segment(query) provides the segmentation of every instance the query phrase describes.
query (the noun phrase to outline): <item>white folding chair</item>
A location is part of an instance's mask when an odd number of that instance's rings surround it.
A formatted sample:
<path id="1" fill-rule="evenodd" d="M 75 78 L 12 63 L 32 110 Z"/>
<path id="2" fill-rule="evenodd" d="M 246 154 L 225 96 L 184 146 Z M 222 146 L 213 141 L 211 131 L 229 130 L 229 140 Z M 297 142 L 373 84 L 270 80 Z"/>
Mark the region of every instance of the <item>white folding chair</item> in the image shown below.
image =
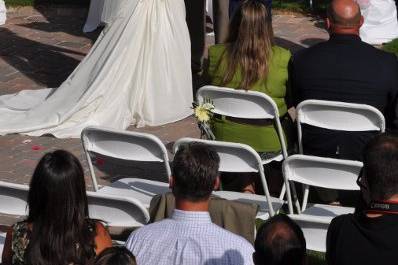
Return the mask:
<path id="1" fill-rule="evenodd" d="M 0 181 L 0 214 L 12 215 L 16 217 L 21 217 L 27 215 L 28 211 L 27 206 L 27 199 L 29 188 L 27 185 L 24 185 Z"/>
<path id="2" fill-rule="evenodd" d="M 282 167 L 285 183 L 289 188 L 288 182 L 296 182 L 310 186 L 341 190 L 360 190 L 356 181 L 363 165 L 361 162 L 303 155 L 292 155 L 285 160 Z M 325 252 L 326 248 L 326 235 L 329 224 L 333 218 L 341 214 L 352 213 L 355 209 L 348 207 L 334 206 L 319 204 L 314 204 L 307 208 L 307 201 L 308 197 L 304 198 L 302 210 L 297 208 L 298 214 L 293 214 L 293 204 L 298 205 L 297 195 L 288 188 L 287 191 L 288 203 L 290 216 L 299 223 L 302 228 L 307 241 L 307 248 L 312 250 Z"/>
<path id="3" fill-rule="evenodd" d="M 302 131 L 301 124 L 305 124 L 326 129 L 348 131 L 376 131 L 385 132 L 385 119 L 382 113 L 377 109 L 372 106 L 361 104 L 331 101 L 317 100 L 305 100 L 298 105 L 296 110 L 297 116 L 298 141 L 299 145 L 299 152 L 303 154 L 302 135 Z"/>
<path id="4" fill-rule="evenodd" d="M 107 225 L 117 227 L 140 227 L 148 223 L 150 219 L 148 211 L 143 204 L 139 201 L 133 198 L 119 196 L 115 195 L 96 192 L 87 191 L 90 218 L 105 221 Z"/>
<path id="5" fill-rule="evenodd" d="M 385 119 L 382 113 L 377 109 L 372 106 L 361 104 L 331 101 L 317 100 L 305 100 L 298 105 L 296 110 L 297 118 L 298 143 L 299 147 L 299 153 L 303 155 L 302 130 L 301 124 L 305 124 L 326 129 L 346 131 L 377 131 L 384 132 L 386 127 L 385 123 Z M 304 197 L 308 197 L 309 188 L 304 184 Z"/>
<path id="6" fill-rule="evenodd" d="M 130 228 L 140 227 L 148 223 L 150 218 L 147 210 L 139 201 L 132 198 L 128 198 L 119 196 L 87 191 L 89 214 L 90 218 L 100 220 L 106 222 L 107 225 L 115 227 Z M 29 186 L 25 185 L 4 182 L 0 180 L 0 214 L 14 215 L 16 219 L 28 215 L 27 200 L 29 190 Z M 0 236 L 0 246 L 2 242 L 1 234 Z"/>
<path id="7" fill-rule="evenodd" d="M 26 215 L 27 215 L 27 197 L 29 188 L 28 186 L 0 181 L 0 215 L 10 215 L 17 220 Z M 1 262 L 2 254 L 5 241 L 6 233 L 0 233 L 0 264 Z"/>
<path id="8" fill-rule="evenodd" d="M 207 99 L 211 101 L 214 106 L 213 113 L 236 118 L 249 119 L 274 119 L 281 146 L 282 154 L 272 158 L 263 161 L 263 165 L 273 161 L 282 161 L 287 155 L 287 149 L 283 131 L 280 121 L 278 108 L 276 104 L 272 99 L 272 98 L 261 92 L 241 90 L 214 86 L 204 86 L 197 91 L 197 100 L 200 105 Z"/>
<path id="9" fill-rule="evenodd" d="M 2 261 L 2 255 L 5 242 L 6 234 L 7 233 L 1 233 L 0 231 L 0 265 Z"/>
<path id="10" fill-rule="evenodd" d="M 261 159 L 256 151 L 248 145 L 243 144 L 217 141 L 213 141 L 191 138 L 182 138 L 175 142 L 173 149 L 175 154 L 182 145 L 184 145 L 195 142 L 203 143 L 214 148 L 220 157 L 220 171 L 225 172 L 254 172 L 259 173 L 263 185 L 265 196 L 237 192 L 225 191 L 215 191 L 214 194 L 220 197 L 230 200 L 236 200 L 249 203 L 255 203 L 259 205 L 260 209 L 257 217 L 266 220 L 269 216 L 273 216 L 280 209 L 284 202 L 283 200 L 276 198 L 270 196 Z"/>
<path id="11" fill-rule="evenodd" d="M 210 100 L 214 106 L 213 113 L 236 118 L 249 119 L 273 119 L 275 122 L 276 128 L 280 142 L 282 153 L 274 157 L 262 161 L 263 164 L 267 164 L 273 161 L 281 161 L 288 156 L 287 147 L 282 127 L 280 121 L 278 107 L 272 98 L 261 92 L 241 90 L 214 86 L 204 86 L 197 91 L 197 100 L 200 105 L 206 100 Z M 283 199 L 285 192 L 285 187 L 283 186 L 279 199 Z"/>
<path id="12" fill-rule="evenodd" d="M 163 143 L 156 137 L 150 134 L 125 131 L 117 131 L 109 129 L 96 127 L 89 127 L 84 129 L 81 136 L 83 147 L 85 151 L 95 191 L 107 194 L 113 194 L 138 199 L 147 209 L 153 196 L 169 191 L 169 187 L 168 183 L 137 178 L 122 178 L 110 184 L 109 186 L 99 187 L 96 177 L 92 160 L 90 154 L 92 153 L 99 154 L 104 156 L 128 161 L 151 162 L 157 162 L 162 163 L 169 179 L 171 173 L 167 151 Z"/>

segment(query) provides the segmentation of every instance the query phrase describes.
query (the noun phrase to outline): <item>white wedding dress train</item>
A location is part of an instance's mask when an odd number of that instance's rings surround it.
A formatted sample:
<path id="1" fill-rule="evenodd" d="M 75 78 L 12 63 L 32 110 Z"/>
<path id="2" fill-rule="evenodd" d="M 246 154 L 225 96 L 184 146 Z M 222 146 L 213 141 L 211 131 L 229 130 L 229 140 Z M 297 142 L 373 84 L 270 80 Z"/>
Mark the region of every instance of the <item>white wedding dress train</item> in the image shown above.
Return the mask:
<path id="1" fill-rule="evenodd" d="M 185 6 L 183 0 L 128 0 L 118 16 L 101 34 L 89 53 L 70 76 L 58 89 L 26 90 L 18 94 L 0 96 L 0 134 L 20 133 L 35 136 L 50 134 L 60 138 L 79 137 L 82 130 L 87 126 L 95 125 L 125 130 L 130 124 L 156 126 L 183 119 L 192 113 L 191 106 L 193 97 L 190 62 L 190 40 L 185 18 Z"/>
<path id="2" fill-rule="evenodd" d="M 394 0 L 363 0 L 358 2 L 361 7 L 361 11 L 364 18 L 364 23 L 360 30 L 360 35 L 362 40 L 370 44 L 380 44 L 388 42 L 398 37 L 398 30 L 397 11 L 396 6 Z"/>
<path id="3" fill-rule="evenodd" d="M 6 12 L 7 12 L 4 0 L 0 0 L 0 25 L 1 25 L 5 24 L 6 20 Z"/>

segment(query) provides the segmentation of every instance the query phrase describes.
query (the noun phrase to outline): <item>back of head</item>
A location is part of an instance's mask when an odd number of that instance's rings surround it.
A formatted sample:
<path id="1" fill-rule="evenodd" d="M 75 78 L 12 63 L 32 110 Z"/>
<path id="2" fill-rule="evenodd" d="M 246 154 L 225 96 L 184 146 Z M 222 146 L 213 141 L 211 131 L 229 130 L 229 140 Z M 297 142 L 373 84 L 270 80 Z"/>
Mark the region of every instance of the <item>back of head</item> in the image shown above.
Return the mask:
<path id="1" fill-rule="evenodd" d="M 110 247 L 101 252 L 101 254 L 97 256 L 95 260 L 94 265 L 136 265 L 135 257 L 133 256 L 131 252 L 124 247 Z"/>
<path id="2" fill-rule="evenodd" d="M 233 78 L 237 71 L 240 71 L 242 78 L 239 88 L 248 90 L 254 84 L 262 78 L 267 76 L 269 68 L 269 63 L 272 52 L 273 36 L 272 25 L 265 5 L 257 0 L 243 0 L 230 22 L 229 35 L 227 41 L 228 45 L 226 54 L 227 64 L 227 69 L 223 81 L 223 85 L 228 84 Z"/>
<path id="3" fill-rule="evenodd" d="M 306 242 L 301 228 L 287 216 L 281 214 L 273 217 L 266 221 L 260 228 L 257 233 L 255 244 L 254 263 L 257 265 L 304 265 L 306 258 Z"/>
<path id="4" fill-rule="evenodd" d="M 327 10 L 327 14 L 329 25 L 330 31 L 337 33 L 357 34 L 363 22 L 363 17 L 362 19 L 360 8 L 356 1 L 352 0 L 333 0 L 330 4 Z"/>
<path id="5" fill-rule="evenodd" d="M 364 164 L 363 171 L 369 190 L 371 200 L 376 201 L 382 201 L 387 200 L 394 195 L 398 195 L 398 138 L 387 134 L 382 134 L 372 139 L 365 147 L 363 155 L 364 159 L 363 162 Z"/>
<path id="6" fill-rule="evenodd" d="M 206 200 L 208 199 L 214 188 L 218 175 L 219 164 L 220 160 L 217 152 L 210 147 L 200 143 L 193 143 L 181 147 L 177 152 L 174 157 L 172 169 L 172 173 L 174 182 L 172 189 L 176 198 L 194 202 Z"/>
<path id="7" fill-rule="evenodd" d="M 39 162 L 32 177 L 28 197 L 29 215 L 27 221 L 33 224 L 32 232 L 29 245 L 27 250 L 28 264 L 63 264 L 84 262 L 93 253 L 93 240 L 95 231 L 89 231 L 88 224 L 88 208 L 83 170 L 81 165 L 77 158 L 67 151 L 60 150 L 45 154 Z M 80 248 L 76 248 L 76 244 L 79 244 Z"/>

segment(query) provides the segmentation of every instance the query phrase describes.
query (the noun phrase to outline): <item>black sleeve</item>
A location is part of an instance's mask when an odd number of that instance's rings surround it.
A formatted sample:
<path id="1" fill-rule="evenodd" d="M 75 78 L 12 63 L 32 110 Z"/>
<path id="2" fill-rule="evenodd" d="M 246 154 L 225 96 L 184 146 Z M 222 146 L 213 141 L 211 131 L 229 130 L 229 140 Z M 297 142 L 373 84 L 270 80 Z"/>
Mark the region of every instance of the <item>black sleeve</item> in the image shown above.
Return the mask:
<path id="1" fill-rule="evenodd" d="M 387 127 L 395 133 L 398 133 L 398 57 L 394 56 L 394 61 L 393 59 L 394 65 L 392 75 L 393 77 L 390 95 L 390 100 L 389 105 L 387 110 L 388 112 L 386 119 Z"/>
<path id="2" fill-rule="evenodd" d="M 336 263 L 336 248 L 335 248 L 337 243 L 336 241 L 336 237 L 338 232 L 337 230 L 339 225 L 338 224 L 338 217 L 337 217 L 332 220 L 332 221 L 329 226 L 327 233 L 326 244 L 326 264 L 329 265 L 339 265 L 337 264 Z"/>
<path id="3" fill-rule="evenodd" d="M 285 101 L 288 109 L 297 105 L 296 98 L 294 94 L 294 89 L 293 84 L 294 80 L 293 76 L 294 72 L 293 67 L 293 56 L 292 56 L 288 64 L 288 80 L 286 86 L 286 92 Z"/>

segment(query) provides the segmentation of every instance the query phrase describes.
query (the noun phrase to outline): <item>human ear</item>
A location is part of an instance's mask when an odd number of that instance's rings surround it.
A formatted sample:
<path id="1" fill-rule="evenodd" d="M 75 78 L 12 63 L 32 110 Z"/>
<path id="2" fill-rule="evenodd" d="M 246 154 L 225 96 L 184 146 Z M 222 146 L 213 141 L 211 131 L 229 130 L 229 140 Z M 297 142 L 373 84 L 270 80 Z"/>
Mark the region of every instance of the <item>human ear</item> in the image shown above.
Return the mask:
<path id="1" fill-rule="evenodd" d="M 217 178 L 216 178 L 213 190 L 219 190 L 220 186 L 220 178 L 218 175 Z"/>
<path id="2" fill-rule="evenodd" d="M 361 16 L 359 24 L 359 28 L 360 27 L 363 25 L 364 21 L 364 17 L 362 16 Z"/>
<path id="3" fill-rule="evenodd" d="M 172 176 L 170 176 L 169 181 L 169 188 L 172 189 L 173 189 L 175 182 L 174 177 Z"/>
<path id="4" fill-rule="evenodd" d="M 326 26 L 326 29 L 329 30 L 330 30 L 331 26 L 331 24 L 329 18 L 326 18 L 325 22 Z"/>

